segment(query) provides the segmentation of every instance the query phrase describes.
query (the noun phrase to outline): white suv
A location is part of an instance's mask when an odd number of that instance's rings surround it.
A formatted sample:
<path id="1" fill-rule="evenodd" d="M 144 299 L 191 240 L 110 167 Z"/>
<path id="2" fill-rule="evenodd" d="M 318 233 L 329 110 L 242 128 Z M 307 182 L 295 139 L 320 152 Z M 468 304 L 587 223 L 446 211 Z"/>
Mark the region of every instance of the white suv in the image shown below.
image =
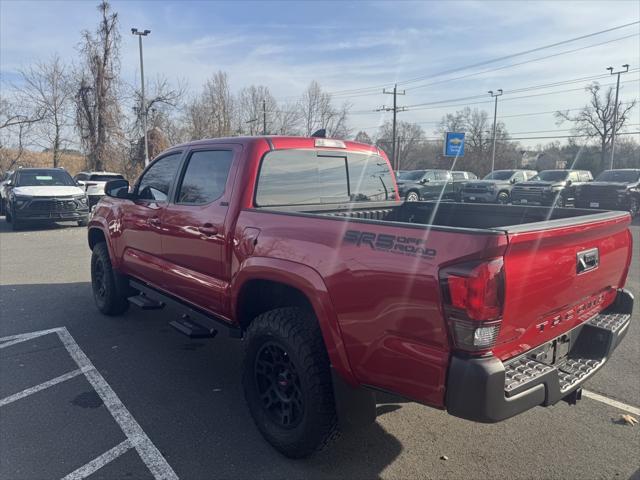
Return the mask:
<path id="1" fill-rule="evenodd" d="M 89 199 L 89 208 L 95 205 L 105 195 L 104 188 L 108 181 L 120 179 L 124 179 L 123 175 L 116 173 L 103 171 L 99 172 L 80 172 L 73 178 L 85 191 Z"/>

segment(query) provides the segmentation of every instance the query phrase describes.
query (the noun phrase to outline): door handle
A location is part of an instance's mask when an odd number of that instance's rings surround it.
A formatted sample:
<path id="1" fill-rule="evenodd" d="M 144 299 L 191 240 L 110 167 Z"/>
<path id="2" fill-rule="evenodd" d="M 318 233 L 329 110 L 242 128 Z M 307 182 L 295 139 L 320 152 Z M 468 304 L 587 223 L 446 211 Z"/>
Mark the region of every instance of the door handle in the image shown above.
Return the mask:
<path id="1" fill-rule="evenodd" d="M 148 219 L 148 224 L 151 226 L 156 228 L 160 226 L 161 224 L 160 218 L 156 217 L 152 217 Z"/>
<path id="2" fill-rule="evenodd" d="M 218 234 L 218 228 L 210 223 L 206 223 L 198 228 L 199 232 L 206 236 L 214 236 Z"/>

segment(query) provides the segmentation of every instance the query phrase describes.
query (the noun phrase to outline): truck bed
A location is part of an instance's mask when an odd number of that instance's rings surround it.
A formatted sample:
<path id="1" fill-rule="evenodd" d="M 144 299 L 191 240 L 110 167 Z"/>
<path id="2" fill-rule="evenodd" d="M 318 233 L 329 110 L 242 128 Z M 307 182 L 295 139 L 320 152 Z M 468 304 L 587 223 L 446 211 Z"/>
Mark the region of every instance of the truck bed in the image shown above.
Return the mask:
<path id="1" fill-rule="evenodd" d="M 511 233 L 574 225 L 581 223 L 626 216 L 624 212 L 597 211 L 592 209 L 558 208 L 539 206 L 477 204 L 446 202 L 375 202 L 365 204 L 357 203 L 334 205 L 322 205 L 271 207 L 272 210 L 313 214 L 337 217 L 346 217 L 358 220 L 370 220 L 386 222 L 397 222 L 436 227 L 452 227 L 458 229 L 489 230 Z"/>

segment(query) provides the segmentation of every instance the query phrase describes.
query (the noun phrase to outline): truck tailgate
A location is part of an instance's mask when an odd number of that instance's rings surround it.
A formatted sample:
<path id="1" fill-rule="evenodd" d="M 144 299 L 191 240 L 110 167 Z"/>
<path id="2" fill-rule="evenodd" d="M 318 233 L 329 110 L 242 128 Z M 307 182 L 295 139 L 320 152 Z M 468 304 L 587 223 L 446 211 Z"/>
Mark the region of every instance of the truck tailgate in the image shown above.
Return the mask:
<path id="1" fill-rule="evenodd" d="M 511 358 L 558 336 L 585 321 L 606 307 L 614 300 L 617 288 L 624 286 L 632 249 L 632 238 L 628 228 L 630 217 L 622 212 L 618 215 L 596 215 L 575 221 L 569 225 L 559 225 L 553 221 L 543 225 L 531 224 L 531 230 L 525 224 L 508 231 L 509 244 L 504 260 L 505 282 L 505 294 L 502 326 L 494 352 L 501 360 Z"/>

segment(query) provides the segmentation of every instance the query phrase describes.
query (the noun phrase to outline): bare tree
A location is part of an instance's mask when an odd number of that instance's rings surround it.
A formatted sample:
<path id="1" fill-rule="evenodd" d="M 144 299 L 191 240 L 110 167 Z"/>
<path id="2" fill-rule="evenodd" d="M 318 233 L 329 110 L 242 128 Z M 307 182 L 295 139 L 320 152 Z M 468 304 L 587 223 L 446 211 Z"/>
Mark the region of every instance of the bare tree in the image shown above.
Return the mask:
<path id="1" fill-rule="evenodd" d="M 237 111 L 238 115 L 238 130 L 242 133 L 246 133 L 250 135 L 257 135 L 262 134 L 265 129 L 267 133 L 274 133 L 276 123 L 277 107 L 277 103 L 275 99 L 271 94 L 268 87 L 252 85 L 241 90 L 238 99 Z"/>
<path id="2" fill-rule="evenodd" d="M 374 143 L 370 136 L 364 131 L 359 131 L 354 138 L 354 141 L 367 144 L 372 144 Z"/>
<path id="3" fill-rule="evenodd" d="M 573 131 L 579 135 L 584 135 L 598 139 L 600 146 L 600 170 L 605 169 L 607 150 L 611 149 L 614 127 L 615 97 L 615 90 L 611 86 L 606 91 L 601 91 L 601 86 L 595 82 L 585 88 L 590 98 L 588 103 L 574 116 L 569 115 L 569 111 L 557 111 L 555 114 L 558 126 L 566 121 L 573 122 Z M 614 131 L 619 132 L 628 120 L 631 111 L 636 105 L 636 100 L 624 104 L 619 100 L 618 107 L 618 115 Z"/>
<path id="4" fill-rule="evenodd" d="M 119 133 L 119 123 L 120 111 L 118 95 L 119 51 L 120 36 L 118 30 L 118 14 L 112 12 L 108 2 L 104 0 L 98 6 L 101 18 L 95 35 L 85 30 L 82 34 L 81 52 L 83 59 L 83 64 L 78 76 L 75 96 L 76 110 L 76 126 L 79 133 L 82 145 L 88 155 L 88 167 L 102 171 L 107 161 L 110 144 Z"/>
<path id="5" fill-rule="evenodd" d="M 71 122 L 70 110 L 72 105 L 73 95 L 70 85 L 68 72 L 65 66 L 56 54 L 48 63 L 40 62 L 20 72 L 22 83 L 16 89 L 23 105 L 29 105 L 33 118 L 39 118 L 34 130 L 35 142 L 40 146 L 52 152 L 54 167 L 58 167 L 61 153 L 68 141 L 66 137 L 67 129 Z"/>
<path id="6" fill-rule="evenodd" d="M 347 126 L 347 118 L 350 107 L 349 103 L 345 103 L 339 108 L 333 107 L 331 95 L 322 91 L 321 87 L 316 81 L 312 81 L 308 88 L 303 94 L 299 104 L 299 108 L 301 112 L 302 131 L 303 135 L 309 136 L 317 130 L 322 128 L 326 129 L 327 136 L 334 138 L 346 138 L 349 134 L 349 130 Z"/>
<path id="7" fill-rule="evenodd" d="M 270 133 L 281 135 L 299 135 L 300 132 L 299 127 L 301 116 L 296 104 L 292 103 L 286 103 L 279 106 L 278 108 L 274 113 L 274 118 L 273 127 Z"/>
<path id="8" fill-rule="evenodd" d="M 3 171 L 12 170 L 16 164 L 18 164 L 23 157 L 26 150 L 25 146 L 30 140 L 30 133 L 34 125 L 42 120 L 41 112 L 35 112 L 31 109 L 27 108 L 19 103 L 16 97 L 11 100 L 0 96 L 0 168 Z"/>
<path id="9" fill-rule="evenodd" d="M 226 72 L 219 71 L 207 80 L 200 95 L 192 99 L 186 106 L 184 121 L 188 138 L 197 139 L 229 136 L 233 134 L 234 107 L 235 101 L 230 91 Z"/>
<path id="10" fill-rule="evenodd" d="M 409 166 L 414 166 L 418 164 L 421 159 L 420 157 L 421 147 L 425 140 L 425 134 L 422 128 L 417 124 L 404 121 L 398 121 L 396 126 L 397 156 L 401 168 L 405 169 Z M 388 121 L 380 127 L 377 136 L 376 144 L 390 157 L 392 149 L 392 144 L 393 140 L 392 133 L 392 124 Z"/>

